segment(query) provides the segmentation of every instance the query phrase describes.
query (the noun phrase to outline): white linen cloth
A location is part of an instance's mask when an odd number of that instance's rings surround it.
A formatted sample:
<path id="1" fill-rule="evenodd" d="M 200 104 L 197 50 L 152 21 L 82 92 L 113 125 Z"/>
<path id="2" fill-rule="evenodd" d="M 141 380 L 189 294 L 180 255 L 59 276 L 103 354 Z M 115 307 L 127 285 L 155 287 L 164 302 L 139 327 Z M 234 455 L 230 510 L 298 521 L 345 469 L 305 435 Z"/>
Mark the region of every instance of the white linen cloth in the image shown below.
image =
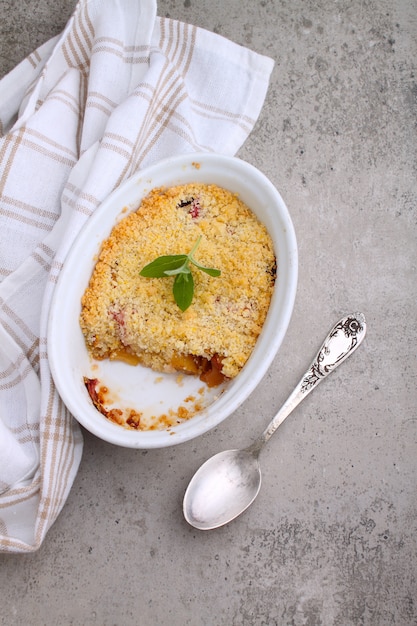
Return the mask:
<path id="1" fill-rule="evenodd" d="M 139 169 L 170 155 L 204 150 L 234 155 L 251 131 L 264 101 L 274 61 L 200 28 L 157 16 L 156 0 L 80 0 L 63 33 L 42 46 L 0 81 L 0 488 L 0 551 L 27 552 L 38 549 L 62 508 L 73 483 L 82 455 L 82 436 L 80 428 L 64 406 L 54 386 L 48 364 L 46 338 L 49 307 L 59 273 L 70 246 L 86 220 L 113 189 Z"/>

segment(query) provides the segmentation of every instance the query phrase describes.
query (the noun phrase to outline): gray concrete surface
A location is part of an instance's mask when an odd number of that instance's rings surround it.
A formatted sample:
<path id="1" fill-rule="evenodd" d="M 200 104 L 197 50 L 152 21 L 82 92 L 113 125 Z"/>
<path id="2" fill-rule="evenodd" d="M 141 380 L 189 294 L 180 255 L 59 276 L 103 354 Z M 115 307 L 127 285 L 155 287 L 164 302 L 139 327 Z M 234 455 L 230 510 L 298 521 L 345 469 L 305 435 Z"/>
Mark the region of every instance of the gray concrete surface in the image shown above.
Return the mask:
<path id="1" fill-rule="evenodd" d="M 241 409 L 218 428 L 195 441 L 170 449 L 146 452 L 114 448 L 86 433 L 82 464 L 69 499 L 39 552 L 29 556 L 0 556 L 1 620 L 2 625 L 131 625 L 148 626 L 417 625 L 416 475 L 417 471 L 416 310 L 417 305 L 416 106 L 417 7 L 413 0 L 160 0 L 159 13 L 213 30 L 276 59 L 268 97 L 256 127 L 239 155 L 262 169 L 279 188 L 290 210 L 298 236 L 300 259 L 299 286 L 294 313 L 284 344 L 263 382 Z M 240 518 L 224 528 L 206 533 L 192 530 L 181 517 L 181 501 L 187 483 L 201 462 L 216 451 L 249 443 L 271 417 L 296 382 L 329 328 L 340 317 L 358 309 L 366 314 L 369 326 L 366 342 L 354 356 L 300 406 L 263 453 L 263 487 L 255 504 Z M 17 2 L 5 0 L 0 5 L 0 71 L 4 74 L 33 49 L 62 28 L 75 3 L 71 0 L 44 0 Z"/>

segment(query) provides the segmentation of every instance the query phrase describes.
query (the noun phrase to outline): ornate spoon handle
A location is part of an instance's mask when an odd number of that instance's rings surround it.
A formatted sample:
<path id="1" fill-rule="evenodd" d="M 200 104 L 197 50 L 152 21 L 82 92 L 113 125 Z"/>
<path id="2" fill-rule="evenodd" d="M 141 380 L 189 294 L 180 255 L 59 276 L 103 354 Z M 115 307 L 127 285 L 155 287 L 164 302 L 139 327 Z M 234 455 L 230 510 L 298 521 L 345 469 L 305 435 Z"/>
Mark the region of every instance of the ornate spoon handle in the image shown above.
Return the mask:
<path id="1" fill-rule="evenodd" d="M 256 453 L 268 440 L 286 418 L 305 397 L 325 378 L 357 349 L 364 339 L 366 332 L 366 323 L 365 316 L 361 313 L 355 313 L 341 319 L 331 330 L 310 366 L 292 393 L 262 434 L 249 449 Z"/>

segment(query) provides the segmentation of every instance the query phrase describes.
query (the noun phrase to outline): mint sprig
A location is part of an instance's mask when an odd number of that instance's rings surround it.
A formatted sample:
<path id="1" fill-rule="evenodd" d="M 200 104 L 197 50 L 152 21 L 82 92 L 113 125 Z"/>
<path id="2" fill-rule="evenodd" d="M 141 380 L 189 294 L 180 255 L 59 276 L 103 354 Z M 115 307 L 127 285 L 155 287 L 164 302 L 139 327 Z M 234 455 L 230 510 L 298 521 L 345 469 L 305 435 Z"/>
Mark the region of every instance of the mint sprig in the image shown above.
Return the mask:
<path id="1" fill-rule="evenodd" d="M 146 266 L 140 271 L 140 275 L 144 277 L 159 278 L 175 276 L 173 287 L 173 293 L 175 301 L 179 308 L 184 312 L 191 304 L 194 293 L 194 279 L 190 268 L 190 264 L 194 265 L 195 267 L 213 277 L 221 276 L 221 271 L 217 269 L 206 267 L 200 264 L 194 257 L 195 252 L 200 244 L 202 236 L 200 235 L 189 254 L 173 255 L 164 255 L 157 258 Z"/>

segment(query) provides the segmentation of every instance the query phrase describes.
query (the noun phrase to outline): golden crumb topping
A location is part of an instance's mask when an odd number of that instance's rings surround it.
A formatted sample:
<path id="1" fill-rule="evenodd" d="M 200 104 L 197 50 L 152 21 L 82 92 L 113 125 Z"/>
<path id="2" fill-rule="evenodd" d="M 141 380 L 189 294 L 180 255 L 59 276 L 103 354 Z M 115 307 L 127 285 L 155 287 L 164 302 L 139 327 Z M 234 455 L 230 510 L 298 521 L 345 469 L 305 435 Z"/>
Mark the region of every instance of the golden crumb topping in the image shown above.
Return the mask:
<path id="1" fill-rule="evenodd" d="M 217 186 L 194 183 L 168 188 L 156 188 L 144 198 L 139 208 L 115 225 L 108 239 L 104 242 L 88 287 L 83 295 L 80 322 L 89 352 L 96 358 L 122 358 L 131 362 L 139 362 L 159 372 L 181 370 L 181 364 L 194 357 L 197 369 L 202 360 L 215 360 L 223 375 L 228 378 L 236 376 L 248 359 L 259 335 L 269 307 L 276 273 L 275 256 L 272 241 L 266 229 L 237 195 Z M 189 253 L 200 235 L 202 239 L 195 258 L 201 265 L 221 269 L 220 277 L 212 277 L 201 271 L 193 271 L 194 296 L 191 306 L 183 313 L 176 304 L 172 292 L 174 277 L 149 278 L 138 275 L 142 268 L 159 256 Z"/>

